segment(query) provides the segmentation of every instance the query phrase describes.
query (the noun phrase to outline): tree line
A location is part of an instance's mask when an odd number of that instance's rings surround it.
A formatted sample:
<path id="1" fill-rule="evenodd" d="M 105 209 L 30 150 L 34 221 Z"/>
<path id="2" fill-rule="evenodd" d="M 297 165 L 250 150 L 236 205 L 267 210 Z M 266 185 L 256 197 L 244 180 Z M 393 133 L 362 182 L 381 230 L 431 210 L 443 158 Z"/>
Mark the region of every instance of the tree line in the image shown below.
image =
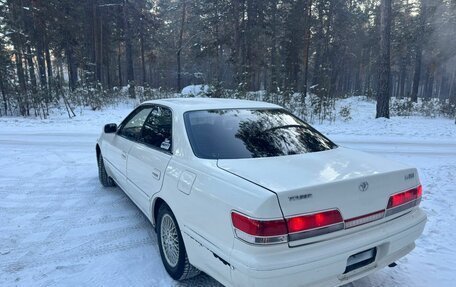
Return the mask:
<path id="1" fill-rule="evenodd" d="M 437 98 L 456 103 L 456 0 L 188 0 L 0 0 L 0 72 L 1 114 L 18 114 L 26 116 L 33 112 L 46 115 L 51 104 L 62 101 L 67 105 L 72 93 L 84 91 L 91 97 L 99 97 L 116 88 L 128 86 L 130 96 L 135 97 L 136 87 L 177 91 L 190 84 L 211 84 L 216 91 L 229 89 L 238 93 L 261 90 L 287 97 L 293 93 L 301 93 L 303 98 L 310 92 L 325 100 L 354 95 L 365 95 L 378 98 L 387 110 L 389 97 L 408 98 L 412 100 Z M 388 117 L 388 113 L 378 111 L 377 115 Z"/>

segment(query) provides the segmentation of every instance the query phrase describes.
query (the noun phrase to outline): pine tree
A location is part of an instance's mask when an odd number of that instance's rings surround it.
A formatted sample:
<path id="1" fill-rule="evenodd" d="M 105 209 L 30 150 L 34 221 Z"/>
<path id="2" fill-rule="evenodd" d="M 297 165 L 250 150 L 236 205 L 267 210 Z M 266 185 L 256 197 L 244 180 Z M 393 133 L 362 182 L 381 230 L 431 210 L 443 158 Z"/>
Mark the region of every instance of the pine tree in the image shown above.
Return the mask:
<path id="1" fill-rule="evenodd" d="M 391 88 L 390 80 L 391 78 L 390 53 L 391 22 L 391 0 L 381 0 L 380 41 L 380 46 L 379 69 L 379 79 L 377 95 L 377 107 L 376 118 L 382 117 L 386 118 L 390 118 L 389 111 L 389 103 Z"/>

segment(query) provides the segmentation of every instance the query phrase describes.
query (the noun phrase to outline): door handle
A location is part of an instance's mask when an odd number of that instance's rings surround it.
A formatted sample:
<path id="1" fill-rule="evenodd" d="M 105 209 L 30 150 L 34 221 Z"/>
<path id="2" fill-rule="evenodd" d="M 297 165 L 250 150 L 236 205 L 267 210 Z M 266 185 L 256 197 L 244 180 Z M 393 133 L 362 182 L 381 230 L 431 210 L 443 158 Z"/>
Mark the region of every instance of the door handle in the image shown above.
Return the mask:
<path id="1" fill-rule="evenodd" d="M 160 180 L 161 173 L 158 169 L 154 168 L 152 171 L 152 175 L 155 179 Z"/>
<path id="2" fill-rule="evenodd" d="M 122 153 L 121 155 L 124 160 L 126 160 L 127 156 L 126 157 L 126 153 Z"/>

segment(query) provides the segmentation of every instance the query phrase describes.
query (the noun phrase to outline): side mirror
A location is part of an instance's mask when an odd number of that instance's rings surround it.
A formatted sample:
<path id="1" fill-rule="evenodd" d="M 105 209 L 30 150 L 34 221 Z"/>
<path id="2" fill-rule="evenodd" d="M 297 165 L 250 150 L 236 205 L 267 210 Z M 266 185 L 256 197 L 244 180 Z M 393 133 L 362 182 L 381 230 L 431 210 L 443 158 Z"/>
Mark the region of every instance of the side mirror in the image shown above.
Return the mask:
<path id="1" fill-rule="evenodd" d="M 104 132 L 107 133 L 115 133 L 117 130 L 117 124 L 113 123 L 109 123 L 111 124 L 106 124 L 104 127 Z"/>

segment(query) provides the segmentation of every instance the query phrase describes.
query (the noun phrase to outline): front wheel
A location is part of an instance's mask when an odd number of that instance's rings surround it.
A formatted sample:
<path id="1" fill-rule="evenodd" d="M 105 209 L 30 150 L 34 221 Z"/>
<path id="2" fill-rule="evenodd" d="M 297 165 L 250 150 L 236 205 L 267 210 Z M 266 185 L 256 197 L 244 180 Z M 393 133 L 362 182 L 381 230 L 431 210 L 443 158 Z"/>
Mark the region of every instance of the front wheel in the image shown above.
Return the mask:
<path id="1" fill-rule="evenodd" d="M 104 165 L 104 161 L 102 156 L 101 153 L 98 157 L 98 172 L 100 183 L 105 187 L 111 187 L 115 186 L 115 183 L 112 178 L 109 177 L 107 173 Z"/>
<path id="2" fill-rule="evenodd" d="M 157 232 L 158 242 L 161 258 L 165 268 L 171 277 L 176 280 L 182 280 L 191 278 L 199 274 L 199 270 L 190 264 L 188 258 L 180 230 L 178 226 L 175 218 L 169 207 L 165 204 L 162 204 L 159 209 L 157 219 Z"/>

